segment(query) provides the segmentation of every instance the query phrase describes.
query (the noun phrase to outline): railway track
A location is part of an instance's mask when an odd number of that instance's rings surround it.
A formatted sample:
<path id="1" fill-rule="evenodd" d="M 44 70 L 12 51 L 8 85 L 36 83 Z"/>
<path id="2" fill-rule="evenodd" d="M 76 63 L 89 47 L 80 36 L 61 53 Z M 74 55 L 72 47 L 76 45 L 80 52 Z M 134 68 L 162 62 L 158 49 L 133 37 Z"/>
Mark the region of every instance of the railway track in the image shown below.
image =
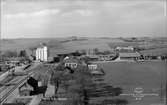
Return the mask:
<path id="1" fill-rule="evenodd" d="M 0 89 L 0 97 L 1 95 L 0 100 L 0 105 L 2 105 L 7 99 L 11 94 L 11 93 L 17 89 L 22 83 L 26 82 L 26 80 L 30 77 L 28 76 L 33 76 L 31 75 L 35 74 L 35 71 L 32 71 L 32 70 L 34 67 L 31 68 L 31 67 L 26 71 L 28 75 L 24 76 L 19 76 L 16 78 L 15 78 L 8 83 L 12 83 L 15 85 L 7 86 L 2 86 Z M 19 82 L 17 81 L 20 80 Z"/>
<path id="2" fill-rule="evenodd" d="M 11 87 L 16 84 L 17 84 L 17 82 L 22 78 L 15 78 L 10 81 L 8 82 L 10 83 L 3 85 L 5 86 L 0 87 L 0 97 L 2 93 L 2 92 L 9 87 Z"/>
<path id="3" fill-rule="evenodd" d="M 18 84 L 14 86 L 10 89 L 9 89 L 7 93 L 1 97 L 0 102 L 1 105 L 8 97 L 12 92 L 20 86 L 20 84 L 22 84 L 27 78 L 28 77 L 25 78 L 20 81 L 19 82 Z"/>
<path id="4" fill-rule="evenodd" d="M 7 82 L 9 83 L 3 83 L 1 87 L 0 85 L 0 96 L 1 94 L 6 88 L 13 86 L 12 85 L 18 84 L 16 83 L 20 80 L 22 80 L 22 78 L 26 77 L 24 76 L 18 76 L 14 77 L 14 76 L 10 78 L 13 78 L 9 81 Z M 28 74 L 32 71 L 29 70 L 29 72 L 27 69 L 26 73 Z M 1 98 L 2 97 L 0 97 L 0 98 Z"/>
<path id="5" fill-rule="evenodd" d="M 22 83 L 26 82 L 26 81 L 29 77 L 30 76 L 34 74 L 34 72 L 32 72 L 27 76 L 22 78 L 16 85 L 10 86 L 1 92 L 0 94 L 2 94 L 2 92 L 6 93 L 1 97 L 0 98 L 0 104 L 3 104 L 13 91 L 17 89 Z M 5 88 L 5 87 L 4 86 L 4 88 Z"/>

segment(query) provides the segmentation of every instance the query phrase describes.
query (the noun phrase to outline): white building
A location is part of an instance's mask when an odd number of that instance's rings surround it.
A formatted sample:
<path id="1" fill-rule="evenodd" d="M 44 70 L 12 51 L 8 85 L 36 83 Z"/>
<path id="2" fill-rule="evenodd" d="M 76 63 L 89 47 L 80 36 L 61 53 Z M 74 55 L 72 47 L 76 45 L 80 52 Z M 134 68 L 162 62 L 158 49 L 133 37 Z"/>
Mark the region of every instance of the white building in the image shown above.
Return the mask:
<path id="1" fill-rule="evenodd" d="M 114 49 L 117 51 L 134 51 L 134 47 L 133 46 L 121 47 L 119 46 Z"/>
<path id="2" fill-rule="evenodd" d="M 68 57 L 65 57 L 64 61 L 64 65 L 65 67 L 69 67 L 73 69 L 77 68 L 78 64 L 79 63 L 77 59 L 70 57 L 66 56 Z"/>
<path id="3" fill-rule="evenodd" d="M 48 50 L 47 46 L 42 45 L 42 46 L 36 49 L 36 60 L 43 61 L 47 61 L 48 59 Z"/>
<path id="4" fill-rule="evenodd" d="M 88 66 L 89 70 L 97 70 L 97 64 L 91 64 L 89 65 Z"/>
<path id="5" fill-rule="evenodd" d="M 95 49 L 87 49 L 86 51 L 86 55 L 89 56 L 95 55 Z"/>

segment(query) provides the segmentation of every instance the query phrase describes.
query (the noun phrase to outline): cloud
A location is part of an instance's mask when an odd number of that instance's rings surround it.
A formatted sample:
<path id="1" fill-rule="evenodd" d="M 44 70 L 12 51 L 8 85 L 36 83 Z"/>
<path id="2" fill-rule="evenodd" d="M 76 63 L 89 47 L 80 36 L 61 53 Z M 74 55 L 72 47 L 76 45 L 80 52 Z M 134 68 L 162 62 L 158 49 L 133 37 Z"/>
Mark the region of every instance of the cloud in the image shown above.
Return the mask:
<path id="1" fill-rule="evenodd" d="M 76 12 L 83 16 L 91 16 L 93 13 L 89 10 L 76 10 Z"/>
<path id="2" fill-rule="evenodd" d="M 61 16 L 63 17 L 76 16 L 80 16 L 85 17 L 92 16 L 95 14 L 93 13 L 94 11 L 86 9 L 77 9 L 73 10 L 64 12 L 63 11 Z"/>
<path id="3" fill-rule="evenodd" d="M 140 1 L 136 0 L 134 1 L 124 0 L 126 1 L 120 0 L 117 1 L 113 0 L 109 1 L 109 0 L 102 1 L 92 0 L 87 1 L 79 0 L 73 0 L 67 2 L 66 0 L 60 1 L 53 1 L 51 2 L 16 2 L 18 3 L 11 2 L 5 3 L 2 8 L 3 8 L 2 13 L 2 32 L 4 37 L 18 37 L 26 35 L 32 35 L 31 38 L 34 34 L 37 37 L 48 35 L 60 34 L 66 36 L 70 35 L 74 35 L 78 33 L 89 36 L 98 34 L 105 35 L 103 34 L 110 35 L 110 33 L 117 34 L 117 33 L 121 34 L 132 33 L 137 34 L 135 33 L 141 34 L 150 33 L 150 35 L 157 33 L 161 34 L 166 35 L 164 30 L 166 26 L 162 24 L 167 20 L 164 17 L 164 6 L 163 2 L 159 1 L 150 1 L 146 0 Z"/>
<path id="4" fill-rule="evenodd" d="M 3 15 L 7 18 L 22 18 L 35 17 L 41 17 L 51 15 L 55 15 L 61 12 L 60 11 L 59 9 L 44 9 L 46 10 L 35 11 L 37 12 L 25 13 L 25 12 L 13 14 L 9 14 Z"/>

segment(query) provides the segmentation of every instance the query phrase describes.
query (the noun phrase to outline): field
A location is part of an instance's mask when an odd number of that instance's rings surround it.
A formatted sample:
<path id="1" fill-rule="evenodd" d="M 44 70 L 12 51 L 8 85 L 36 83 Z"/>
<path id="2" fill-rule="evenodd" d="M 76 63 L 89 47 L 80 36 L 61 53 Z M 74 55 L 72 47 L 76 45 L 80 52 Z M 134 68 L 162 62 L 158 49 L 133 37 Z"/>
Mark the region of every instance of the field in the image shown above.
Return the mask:
<path id="1" fill-rule="evenodd" d="M 109 38 L 111 37 L 103 38 L 105 37 L 98 38 L 84 37 L 86 38 L 78 37 L 67 37 L 65 38 L 41 38 L 23 39 L 4 39 L 0 40 L 0 44 L 1 44 L 0 48 L 2 52 L 5 51 L 10 50 L 15 51 L 19 51 L 24 49 L 27 50 L 28 54 L 30 55 L 34 49 L 38 47 L 40 44 L 41 43 L 46 43 L 47 47 L 48 46 L 50 54 L 51 57 L 58 53 L 65 52 L 70 52 L 72 51 L 86 49 L 97 48 L 100 50 L 110 50 L 116 47 L 117 46 L 134 46 L 144 48 L 148 50 L 145 52 L 146 51 L 142 52 L 145 53 L 149 52 L 153 50 L 157 50 L 156 51 L 152 51 L 156 53 L 162 52 L 166 54 L 167 54 L 165 49 L 167 49 L 167 38 L 138 38 L 138 40 L 133 41 L 125 40 L 129 38 Z M 155 49 L 159 48 L 158 49 L 158 50 Z"/>
<path id="2" fill-rule="evenodd" d="M 167 48 L 155 48 L 157 49 L 152 49 L 141 51 L 142 54 L 147 55 L 159 55 L 157 56 L 162 55 L 163 55 L 167 54 Z"/>
<path id="3" fill-rule="evenodd" d="M 106 74 L 104 77 L 104 81 L 108 84 L 110 84 L 115 87 L 119 87 L 123 89 L 123 94 L 125 94 L 134 93 L 134 89 L 140 87 L 144 89 L 143 93 L 147 94 L 154 93 L 158 94 L 160 96 L 147 96 L 143 97 L 141 101 L 136 101 L 134 96 L 118 96 L 118 98 L 124 99 L 128 100 L 129 104 L 130 105 L 148 105 L 161 103 L 163 99 L 160 99 L 161 95 L 163 98 L 165 94 L 166 79 L 167 69 L 166 62 L 154 61 L 151 62 L 132 63 L 124 62 L 113 62 L 100 64 L 98 65 L 102 66 Z"/>

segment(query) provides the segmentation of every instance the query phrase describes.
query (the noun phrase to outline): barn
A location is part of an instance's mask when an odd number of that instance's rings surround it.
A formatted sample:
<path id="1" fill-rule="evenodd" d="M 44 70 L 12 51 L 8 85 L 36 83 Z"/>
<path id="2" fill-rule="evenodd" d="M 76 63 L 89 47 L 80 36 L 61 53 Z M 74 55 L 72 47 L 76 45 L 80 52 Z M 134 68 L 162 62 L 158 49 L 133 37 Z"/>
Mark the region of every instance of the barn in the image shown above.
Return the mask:
<path id="1" fill-rule="evenodd" d="M 124 53 L 119 53 L 119 58 L 118 56 L 119 60 L 139 60 L 141 58 L 141 54 L 137 52 L 122 52 Z"/>

